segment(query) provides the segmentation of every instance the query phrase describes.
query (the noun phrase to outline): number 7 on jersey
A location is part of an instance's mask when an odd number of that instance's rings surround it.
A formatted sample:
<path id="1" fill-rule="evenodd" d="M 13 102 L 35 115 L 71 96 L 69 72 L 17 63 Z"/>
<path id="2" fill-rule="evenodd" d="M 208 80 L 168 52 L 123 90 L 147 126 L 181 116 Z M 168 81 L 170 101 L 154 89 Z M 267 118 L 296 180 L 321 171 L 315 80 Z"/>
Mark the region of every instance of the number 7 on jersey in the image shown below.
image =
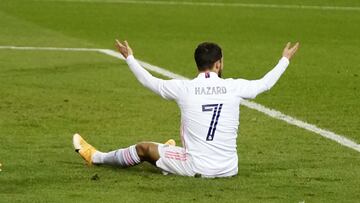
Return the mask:
<path id="1" fill-rule="evenodd" d="M 202 112 L 213 111 L 212 119 L 211 120 L 209 129 L 207 134 L 206 141 L 212 141 L 214 138 L 214 136 L 216 128 L 223 104 L 205 104 L 207 105 L 202 105 Z"/>

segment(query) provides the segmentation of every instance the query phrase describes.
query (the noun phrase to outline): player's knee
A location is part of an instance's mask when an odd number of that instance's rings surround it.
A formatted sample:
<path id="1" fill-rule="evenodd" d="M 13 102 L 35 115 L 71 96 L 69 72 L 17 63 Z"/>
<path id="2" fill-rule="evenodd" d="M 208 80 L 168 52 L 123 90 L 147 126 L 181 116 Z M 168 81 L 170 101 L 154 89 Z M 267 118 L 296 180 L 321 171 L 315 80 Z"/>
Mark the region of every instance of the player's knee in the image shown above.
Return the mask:
<path id="1" fill-rule="evenodd" d="M 153 164 L 157 163 L 156 162 L 160 157 L 158 151 L 158 147 L 156 144 L 152 143 L 140 143 L 136 145 L 136 150 L 138 155 L 142 162 L 143 161 L 147 161 Z"/>
<path id="2" fill-rule="evenodd" d="M 140 159 L 145 160 L 148 155 L 150 151 L 150 147 L 148 143 L 140 143 L 136 145 L 136 149 L 137 153 L 140 158 Z"/>

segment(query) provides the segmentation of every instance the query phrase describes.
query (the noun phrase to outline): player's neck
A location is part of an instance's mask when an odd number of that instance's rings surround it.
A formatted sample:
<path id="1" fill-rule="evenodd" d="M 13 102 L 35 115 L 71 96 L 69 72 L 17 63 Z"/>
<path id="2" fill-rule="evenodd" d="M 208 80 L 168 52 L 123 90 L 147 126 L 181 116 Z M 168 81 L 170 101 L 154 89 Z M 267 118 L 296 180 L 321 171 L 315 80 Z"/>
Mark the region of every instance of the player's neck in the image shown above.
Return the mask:
<path id="1" fill-rule="evenodd" d="M 214 74 L 219 77 L 220 77 L 218 72 L 214 70 L 208 70 L 204 71 L 200 71 L 199 70 L 198 75 L 202 74 L 206 75 L 210 74 Z"/>

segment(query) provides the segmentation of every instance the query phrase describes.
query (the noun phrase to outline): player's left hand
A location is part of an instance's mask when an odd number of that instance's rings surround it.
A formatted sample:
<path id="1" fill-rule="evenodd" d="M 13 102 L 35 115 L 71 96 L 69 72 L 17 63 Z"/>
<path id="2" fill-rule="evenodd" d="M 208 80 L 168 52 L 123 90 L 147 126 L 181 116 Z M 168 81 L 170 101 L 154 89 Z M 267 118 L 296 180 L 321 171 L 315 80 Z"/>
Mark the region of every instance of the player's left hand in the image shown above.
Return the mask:
<path id="1" fill-rule="evenodd" d="M 290 60 L 296 52 L 298 50 L 299 46 L 299 42 L 295 43 L 296 44 L 291 47 L 291 43 L 289 41 L 283 51 L 283 57 L 285 57 L 289 59 Z"/>
<path id="2" fill-rule="evenodd" d="M 125 59 L 129 56 L 134 54 L 133 53 L 133 52 L 131 48 L 126 40 L 122 43 L 118 40 L 116 38 L 116 41 L 115 46 Z"/>

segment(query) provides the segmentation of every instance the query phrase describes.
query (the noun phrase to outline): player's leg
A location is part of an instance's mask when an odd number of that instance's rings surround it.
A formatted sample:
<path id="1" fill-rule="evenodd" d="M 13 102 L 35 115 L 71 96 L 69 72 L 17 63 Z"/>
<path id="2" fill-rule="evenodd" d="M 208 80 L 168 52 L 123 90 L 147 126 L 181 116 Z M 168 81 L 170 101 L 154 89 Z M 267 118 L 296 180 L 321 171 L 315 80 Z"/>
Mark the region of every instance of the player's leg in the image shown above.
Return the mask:
<path id="1" fill-rule="evenodd" d="M 124 148 L 105 153 L 97 151 L 93 154 L 92 159 L 92 164 L 105 165 L 110 165 L 122 167 L 128 167 L 136 165 L 144 161 L 150 162 L 155 165 L 156 161 L 159 159 L 158 146 L 156 143 L 144 142 Z"/>
<path id="2" fill-rule="evenodd" d="M 120 149 L 106 153 L 101 152 L 97 150 L 92 146 L 85 141 L 79 134 L 74 134 L 73 141 L 75 149 L 89 165 L 94 164 L 99 164 L 118 166 L 123 167 L 127 167 L 137 165 L 143 161 L 147 161 L 155 165 L 156 161 L 159 159 L 158 144 L 150 142 L 146 142 L 133 145 L 129 147 Z M 166 143 L 175 145 L 175 140 L 170 140 Z"/>

